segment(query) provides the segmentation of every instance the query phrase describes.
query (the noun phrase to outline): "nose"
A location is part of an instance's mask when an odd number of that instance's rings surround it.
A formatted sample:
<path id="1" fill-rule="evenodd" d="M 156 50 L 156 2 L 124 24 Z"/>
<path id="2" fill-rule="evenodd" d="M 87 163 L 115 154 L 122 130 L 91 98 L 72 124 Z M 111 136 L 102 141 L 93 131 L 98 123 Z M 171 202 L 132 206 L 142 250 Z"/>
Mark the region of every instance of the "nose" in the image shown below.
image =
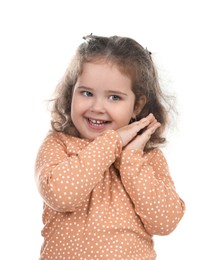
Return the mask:
<path id="1" fill-rule="evenodd" d="M 94 99 L 91 105 L 90 110 L 93 112 L 100 113 L 104 113 L 105 111 L 105 105 L 103 100 L 101 99 L 95 98 L 97 99 Z"/>

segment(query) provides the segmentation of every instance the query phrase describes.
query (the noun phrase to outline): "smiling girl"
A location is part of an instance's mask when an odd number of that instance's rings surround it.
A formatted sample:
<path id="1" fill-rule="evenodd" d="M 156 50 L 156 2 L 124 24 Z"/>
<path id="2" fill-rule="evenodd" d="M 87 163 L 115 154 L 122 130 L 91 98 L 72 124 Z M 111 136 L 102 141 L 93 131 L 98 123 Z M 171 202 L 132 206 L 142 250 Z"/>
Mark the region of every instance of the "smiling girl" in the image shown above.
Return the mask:
<path id="1" fill-rule="evenodd" d="M 89 35 L 78 48 L 62 80 L 58 86 L 53 102 L 52 117 L 52 128 L 40 148 L 37 156 L 35 177 L 38 189 L 44 201 L 43 221 L 44 225 L 42 232 L 44 239 L 41 251 L 40 260 L 59 259 L 151 259 L 156 259 L 156 255 L 153 245 L 153 235 L 166 235 L 170 233 L 176 228 L 184 213 L 185 207 L 184 203 L 177 193 L 170 175 L 167 163 L 159 145 L 165 142 L 163 134 L 168 122 L 165 98 L 161 90 L 154 65 L 150 53 L 134 40 L 130 38 L 116 36 L 110 37 L 104 37 Z"/>

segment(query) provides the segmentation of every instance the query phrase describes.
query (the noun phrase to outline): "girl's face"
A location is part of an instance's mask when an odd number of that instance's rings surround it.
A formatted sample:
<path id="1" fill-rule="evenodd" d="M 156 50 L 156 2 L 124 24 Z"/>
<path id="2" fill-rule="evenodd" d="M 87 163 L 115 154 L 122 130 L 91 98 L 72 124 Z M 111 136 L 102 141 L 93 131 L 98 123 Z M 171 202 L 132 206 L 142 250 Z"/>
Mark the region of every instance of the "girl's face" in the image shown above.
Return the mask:
<path id="1" fill-rule="evenodd" d="M 131 118 L 135 116 L 134 106 L 135 108 L 135 96 L 132 90 L 132 84 L 131 79 L 120 72 L 116 66 L 109 63 L 100 61 L 95 63 L 89 62 L 84 64 L 82 74 L 79 76 L 75 86 L 72 99 L 71 116 L 73 123 L 79 132 L 81 137 L 89 140 L 93 140 L 107 130 L 116 130 L 128 124 Z"/>

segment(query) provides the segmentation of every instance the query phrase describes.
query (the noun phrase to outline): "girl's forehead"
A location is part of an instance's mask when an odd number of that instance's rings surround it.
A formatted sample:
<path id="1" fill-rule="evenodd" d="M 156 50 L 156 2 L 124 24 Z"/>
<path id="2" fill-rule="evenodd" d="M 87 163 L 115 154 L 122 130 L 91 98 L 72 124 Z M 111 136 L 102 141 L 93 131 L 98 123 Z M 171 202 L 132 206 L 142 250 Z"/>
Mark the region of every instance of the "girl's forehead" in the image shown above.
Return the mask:
<path id="1" fill-rule="evenodd" d="M 120 89 L 124 89 L 125 87 L 125 91 L 132 90 L 132 83 L 131 78 L 121 72 L 114 64 L 101 61 L 103 62 L 88 62 L 83 65 L 83 69 L 77 80 L 76 87 L 83 86 L 92 87 L 97 86 L 95 87 L 100 87 L 104 89 L 115 90 Z"/>
<path id="2" fill-rule="evenodd" d="M 109 57 L 103 57 L 97 56 L 99 57 L 92 58 L 89 60 L 83 61 L 81 65 L 82 65 L 81 68 L 80 75 L 82 74 L 86 64 L 102 65 L 107 66 L 111 68 L 117 69 L 120 73 L 129 78 L 133 81 L 134 70 L 130 65 L 125 63 L 125 62 L 115 59 L 117 58 Z"/>
<path id="3" fill-rule="evenodd" d="M 122 72 L 119 67 L 116 64 L 104 61 L 99 61 L 101 62 L 95 61 L 97 62 L 87 62 L 83 64 L 82 69 L 82 73 L 78 76 L 87 75 L 94 76 L 96 73 L 96 77 L 97 79 L 105 77 L 103 76 L 105 75 L 117 75 L 118 77 L 125 78 L 129 79 L 131 82 L 131 79 L 127 74 L 123 73 Z"/>

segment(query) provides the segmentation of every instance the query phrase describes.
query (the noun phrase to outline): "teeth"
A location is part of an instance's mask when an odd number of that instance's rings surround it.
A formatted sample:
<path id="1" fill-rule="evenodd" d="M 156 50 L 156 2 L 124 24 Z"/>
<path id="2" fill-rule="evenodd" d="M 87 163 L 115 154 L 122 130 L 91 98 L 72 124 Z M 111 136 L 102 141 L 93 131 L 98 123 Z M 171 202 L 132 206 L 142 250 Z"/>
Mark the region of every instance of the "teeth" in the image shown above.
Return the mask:
<path id="1" fill-rule="evenodd" d="M 92 119 L 89 119 L 90 122 L 94 124 L 99 125 L 103 124 L 107 121 L 96 120 Z"/>

